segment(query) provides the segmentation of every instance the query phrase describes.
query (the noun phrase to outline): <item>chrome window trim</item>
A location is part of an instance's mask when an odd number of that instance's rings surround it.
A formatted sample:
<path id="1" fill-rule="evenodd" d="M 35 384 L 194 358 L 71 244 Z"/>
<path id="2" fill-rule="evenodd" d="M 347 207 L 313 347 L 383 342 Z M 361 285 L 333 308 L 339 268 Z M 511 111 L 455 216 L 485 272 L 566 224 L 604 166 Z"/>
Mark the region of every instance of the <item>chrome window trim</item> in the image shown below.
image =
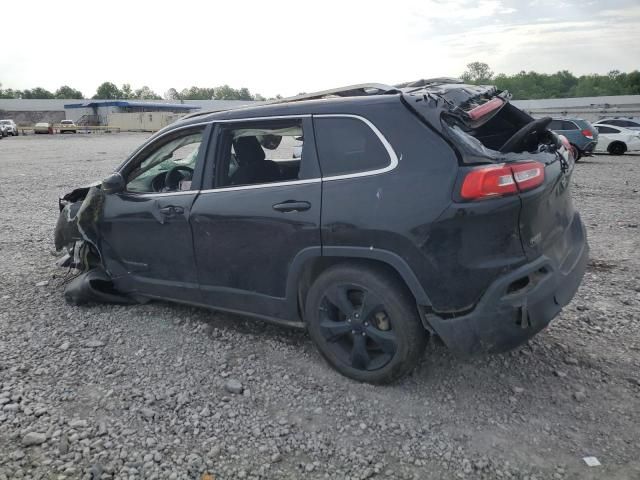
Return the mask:
<path id="1" fill-rule="evenodd" d="M 389 156 L 390 163 L 385 167 L 373 170 L 368 170 L 346 174 L 308 179 L 227 187 L 199 190 L 193 190 L 177 192 L 141 192 L 135 195 L 146 197 L 180 195 L 196 193 L 198 194 L 269 188 L 318 183 L 325 181 L 333 181 L 377 175 L 386 173 L 395 169 L 399 163 L 398 157 L 393 148 L 386 138 L 372 122 L 362 116 L 353 114 L 319 114 L 315 115 L 304 114 L 300 115 L 290 115 L 257 117 L 217 120 L 213 120 L 176 128 L 166 132 L 163 136 L 181 129 L 211 124 L 273 120 L 316 117 L 321 118 L 353 118 L 361 121 L 370 128 L 382 143 Z"/>
<path id="2" fill-rule="evenodd" d="M 290 115 L 271 116 L 259 117 L 238 118 L 232 119 L 215 119 L 210 122 L 215 123 L 222 123 L 245 122 L 253 121 L 274 120 L 284 120 L 308 118 L 312 116 L 311 114 L 301 114 L 297 115 L 294 114 Z"/>

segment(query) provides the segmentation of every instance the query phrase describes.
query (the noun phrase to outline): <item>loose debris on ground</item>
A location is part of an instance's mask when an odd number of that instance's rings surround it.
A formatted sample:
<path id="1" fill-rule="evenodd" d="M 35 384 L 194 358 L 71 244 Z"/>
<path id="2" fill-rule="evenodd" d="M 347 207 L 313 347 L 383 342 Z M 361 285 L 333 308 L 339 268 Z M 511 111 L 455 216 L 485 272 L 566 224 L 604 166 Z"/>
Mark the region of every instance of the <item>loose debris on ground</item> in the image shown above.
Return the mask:
<path id="1" fill-rule="evenodd" d="M 638 155 L 587 157 L 576 166 L 574 198 L 588 229 L 593 258 L 577 297 L 553 324 L 524 347 L 504 355 L 458 359 L 436 343 L 430 345 L 419 370 L 396 386 L 382 387 L 358 384 L 338 375 L 323 362 L 306 334 L 239 317 L 164 303 L 129 306 L 99 305 L 79 308 L 66 305 L 62 293 L 66 273 L 55 266 L 52 241 L 59 194 L 104 176 L 146 137 L 141 134 L 18 137 L 0 143 L 0 261 L 0 479 L 198 479 L 273 478 L 522 479 L 640 479 L 640 236 L 638 232 L 640 163 Z M 588 467 L 584 457 L 596 457 L 601 465 Z"/>

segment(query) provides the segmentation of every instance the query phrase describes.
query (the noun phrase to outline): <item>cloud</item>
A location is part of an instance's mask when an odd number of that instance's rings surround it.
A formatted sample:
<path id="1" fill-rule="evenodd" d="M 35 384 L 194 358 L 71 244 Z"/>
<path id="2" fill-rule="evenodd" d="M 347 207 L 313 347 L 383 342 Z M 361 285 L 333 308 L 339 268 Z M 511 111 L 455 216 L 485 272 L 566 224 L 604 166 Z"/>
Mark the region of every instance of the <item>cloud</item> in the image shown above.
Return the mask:
<path id="1" fill-rule="evenodd" d="M 596 4 L 587 9 L 577 0 L 565 0 L 562 7 L 554 0 L 519 1 L 515 0 L 397 0 L 393 4 L 362 1 L 327 0 L 319 5 L 291 0 L 216 2 L 184 0 L 169 7 L 160 2 L 111 0 L 107 9 L 101 3 L 66 0 L 64 11 L 51 1 L 33 0 L 38 15 L 24 15 L 3 23 L 4 38 L 20 38 L 20 49 L 4 51 L 0 59 L 0 81 L 9 88 L 31 88 L 39 85 L 52 90 L 66 83 L 91 96 L 101 82 L 129 83 L 135 88 L 146 84 L 161 94 L 170 87 L 233 85 L 269 96 L 279 93 L 286 95 L 369 81 L 391 83 L 426 77 L 460 75 L 469 61 L 487 61 L 494 71 L 510 73 L 533 69 L 546 73 L 566 69 L 575 73 L 606 72 L 615 68 L 626 71 L 638 68 L 640 41 L 638 22 L 640 10 L 636 0 L 610 0 L 604 5 Z M 64 40 L 72 44 L 63 50 L 49 48 Z M 87 42 L 86 32 L 92 32 Z"/>

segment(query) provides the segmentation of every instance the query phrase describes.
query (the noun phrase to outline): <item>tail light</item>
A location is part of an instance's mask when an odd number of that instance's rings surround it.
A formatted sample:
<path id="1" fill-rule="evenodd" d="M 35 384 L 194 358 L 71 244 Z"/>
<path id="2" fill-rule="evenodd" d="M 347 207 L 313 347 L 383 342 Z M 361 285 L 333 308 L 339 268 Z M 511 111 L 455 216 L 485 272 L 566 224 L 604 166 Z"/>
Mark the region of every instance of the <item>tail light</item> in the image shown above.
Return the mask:
<path id="1" fill-rule="evenodd" d="M 535 188 L 544 182 L 544 164 L 536 161 L 530 161 L 512 164 L 502 164 L 479 167 L 472 170 L 465 176 L 461 189 L 461 197 L 467 200 L 474 200 L 514 194 Z"/>
<path id="2" fill-rule="evenodd" d="M 591 140 L 593 140 L 593 133 L 592 131 L 588 129 L 585 129 L 581 131 L 582 135 Z"/>
<path id="3" fill-rule="evenodd" d="M 469 116 L 472 120 L 476 120 L 489 113 L 501 107 L 505 102 L 504 100 L 498 97 L 496 97 L 472 109 L 467 112 Z"/>

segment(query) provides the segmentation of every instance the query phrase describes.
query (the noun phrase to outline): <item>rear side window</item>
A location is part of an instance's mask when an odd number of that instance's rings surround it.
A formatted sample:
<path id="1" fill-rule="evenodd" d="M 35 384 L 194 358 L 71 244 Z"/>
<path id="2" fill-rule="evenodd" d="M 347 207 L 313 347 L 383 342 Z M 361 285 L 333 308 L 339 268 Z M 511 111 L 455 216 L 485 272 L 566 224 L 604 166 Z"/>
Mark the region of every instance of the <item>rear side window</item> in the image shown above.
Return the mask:
<path id="1" fill-rule="evenodd" d="M 558 120 L 552 120 L 547 128 L 551 130 L 562 130 L 562 121 Z"/>
<path id="2" fill-rule="evenodd" d="M 392 160 L 377 134 L 363 121 L 355 118 L 342 117 L 331 117 L 321 118 L 315 117 L 314 123 L 316 142 L 323 177 L 343 175 L 380 169 L 388 166 Z"/>
<path id="3" fill-rule="evenodd" d="M 562 129 L 565 130 L 577 130 L 579 129 L 577 125 L 574 123 L 570 121 L 563 121 L 562 124 L 563 125 Z"/>
<path id="4" fill-rule="evenodd" d="M 604 126 L 599 126 L 595 128 L 597 128 L 598 132 L 604 134 L 619 133 L 619 131 L 613 128 Z"/>

